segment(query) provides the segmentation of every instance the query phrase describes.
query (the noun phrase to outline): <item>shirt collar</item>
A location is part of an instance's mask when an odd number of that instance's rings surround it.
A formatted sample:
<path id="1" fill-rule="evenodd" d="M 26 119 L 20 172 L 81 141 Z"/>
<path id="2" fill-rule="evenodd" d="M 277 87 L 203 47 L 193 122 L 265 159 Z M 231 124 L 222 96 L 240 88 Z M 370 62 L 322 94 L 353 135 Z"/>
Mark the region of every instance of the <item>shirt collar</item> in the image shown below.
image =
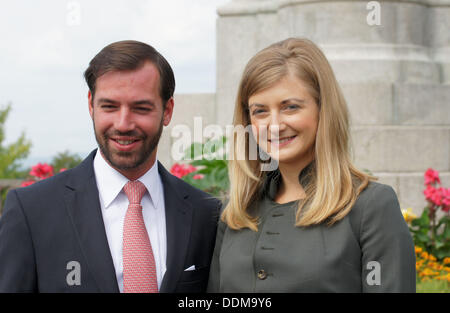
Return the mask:
<path id="1" fill-rule="evenodd" d="M 263 187 L 263 194 L 267 195 L 271 200 L 275 199 L 277 193 L 281 182 L 281 174 L 278 168 L 276 170 L 268 173 Z M 299 180 L 300 184 L 304 187 L 310 182 L 311 178 L 314 172 L 315 163 L 313 159 L 300 173 L 299 176 Z"/>
<path id="2" fill-rule="evenodd" d="M 107 209 L 116 198 L 123 188 L 129 179 L 108 164 L 99 151 L 98 149 L 94 161 L 94 169 L 97 185 L 99 192 L 99 198 L 105 209 Z M 144 184 L 150 196 L 150 200 L 152 201 L 155 208 L 158 208 L 159 195 L 161 194 L 161 183 L 158 170 L 157 161 L 155 161 L 152 167 L 142 176 L 138 180 Z"/>

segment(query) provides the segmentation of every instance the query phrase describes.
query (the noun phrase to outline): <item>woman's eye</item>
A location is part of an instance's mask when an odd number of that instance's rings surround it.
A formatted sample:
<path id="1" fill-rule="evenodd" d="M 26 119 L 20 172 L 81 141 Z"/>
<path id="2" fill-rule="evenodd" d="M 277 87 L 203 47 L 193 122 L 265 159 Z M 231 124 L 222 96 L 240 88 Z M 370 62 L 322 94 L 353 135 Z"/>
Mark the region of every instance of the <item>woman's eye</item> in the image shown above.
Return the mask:
<path id="1" fill-rule="evenodd" d="M 266 111 L 262 109 L 256 109 L 252 112 L 252 115 L 254 115 L 260 114 Z"/>
<path id="2" fill-rule="evenodd" d="M 286 106 L 286 109 L 290 110 L 294 110 L 299 108 L 299 106 L 297 105 L 293 105 L 295 104 Z"/>

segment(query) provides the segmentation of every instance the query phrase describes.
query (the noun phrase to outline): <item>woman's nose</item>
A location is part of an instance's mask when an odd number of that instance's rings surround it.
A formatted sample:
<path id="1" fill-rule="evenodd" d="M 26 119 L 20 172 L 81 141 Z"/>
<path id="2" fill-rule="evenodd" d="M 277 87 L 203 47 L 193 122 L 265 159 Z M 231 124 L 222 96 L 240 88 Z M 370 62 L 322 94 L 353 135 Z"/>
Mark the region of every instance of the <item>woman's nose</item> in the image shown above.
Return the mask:
<path id="1" fill-rule="evenodd" d="M 270 122 L 269 126 L 269 130 L 272 136 L 277 138 L 280 132 L 284 130 L 286 127 L 286 125 L 281 115 L 277 113 L 273 113 L 275 114 L 271 114 Z"/>

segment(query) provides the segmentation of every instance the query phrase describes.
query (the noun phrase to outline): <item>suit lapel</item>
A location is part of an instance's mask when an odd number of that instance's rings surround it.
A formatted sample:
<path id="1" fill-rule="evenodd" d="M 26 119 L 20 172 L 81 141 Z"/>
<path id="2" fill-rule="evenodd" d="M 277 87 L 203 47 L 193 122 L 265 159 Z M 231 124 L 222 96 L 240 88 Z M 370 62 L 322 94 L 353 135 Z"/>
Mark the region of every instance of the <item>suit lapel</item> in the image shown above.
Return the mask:
<path id="1" fill-rule="evenodd" d="M 158 167 L 160 176 L 163 183 L 166 218 L 167 250 L 167 257 L 166 264 L 167 269 L 161 285 L 160 292 L 166 293 L 175 291 L 177 283 L 182 272 L 189 244 L 193 212 L 189 202 L 186 200 L 189 195 L 183 190 L 175 177 L 166 171 L 162 165 L 158 162 Z"/>
<path id="2" fill-rule="evenodd" d="M 90 273 L 92 274 L 101 292 L 119 292 L 115 271 L 107 239 L 101 211 L 97 187 L 93 167 L 93 160 L 96 152 L 94 150 L 78 167 L 73 169 L 66 185 L 65 198 L 68 212 L 72 220 L 85 259 Z M 163 183 L 166 219 L 167 248 L 166 271 L 161 285 L 160 292 L 174 292 L 180 276 L 184 269 L 184 262 L 188 249 L 193 213 L 191 205 L 187 200 L 189 194 L 184 192 L 176 178 L 172 175 L 158 162 L 158 170 Z"/>
<path id="3" fill-rule="evenodd" d="M 94 150 L 78 167 L 73 169 L 70 177 L 66 185 L 65 196 L 64 194 L 68 212 L 71 218 L 79 240 L 82 252 L 87 264 L 89 271 L 94 278 L 101 292 L 119 292 L 115 271 L 107 239 L 100 206 L 98 192 L 93 169 L 93 161 L 95 154 Z"/>

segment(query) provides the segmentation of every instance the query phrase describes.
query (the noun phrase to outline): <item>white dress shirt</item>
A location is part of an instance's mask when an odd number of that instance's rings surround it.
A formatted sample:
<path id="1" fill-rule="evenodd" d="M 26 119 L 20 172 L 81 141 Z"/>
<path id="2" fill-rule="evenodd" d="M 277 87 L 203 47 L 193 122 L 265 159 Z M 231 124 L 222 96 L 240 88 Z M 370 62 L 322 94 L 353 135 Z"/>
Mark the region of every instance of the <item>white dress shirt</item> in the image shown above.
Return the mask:
<path id="1" fill-rule="evenodd" d="M 99 195 L 101 210 L 105 227 L 108 242 L 115 269 L 119 290 L 123 293 L 123 228 L 125 217 L 129 202 L 123 188 L 129 180 L 107 163 L 99 151 L 97 151 L 94 161 L 94 169 Z M 163 185 L 158 170 L 157 160 L 154 165 L 142 176 L 138 180 L 146 186 L 148 192 L 145 193 L 141 202 L 143 209 L 143 218 L 149 237 L 151 244 L 156 265 L 156 270 L 158 286 L 159 291 L 166 269 L 166 234 L 165 211 L 163 189 Z"/>

